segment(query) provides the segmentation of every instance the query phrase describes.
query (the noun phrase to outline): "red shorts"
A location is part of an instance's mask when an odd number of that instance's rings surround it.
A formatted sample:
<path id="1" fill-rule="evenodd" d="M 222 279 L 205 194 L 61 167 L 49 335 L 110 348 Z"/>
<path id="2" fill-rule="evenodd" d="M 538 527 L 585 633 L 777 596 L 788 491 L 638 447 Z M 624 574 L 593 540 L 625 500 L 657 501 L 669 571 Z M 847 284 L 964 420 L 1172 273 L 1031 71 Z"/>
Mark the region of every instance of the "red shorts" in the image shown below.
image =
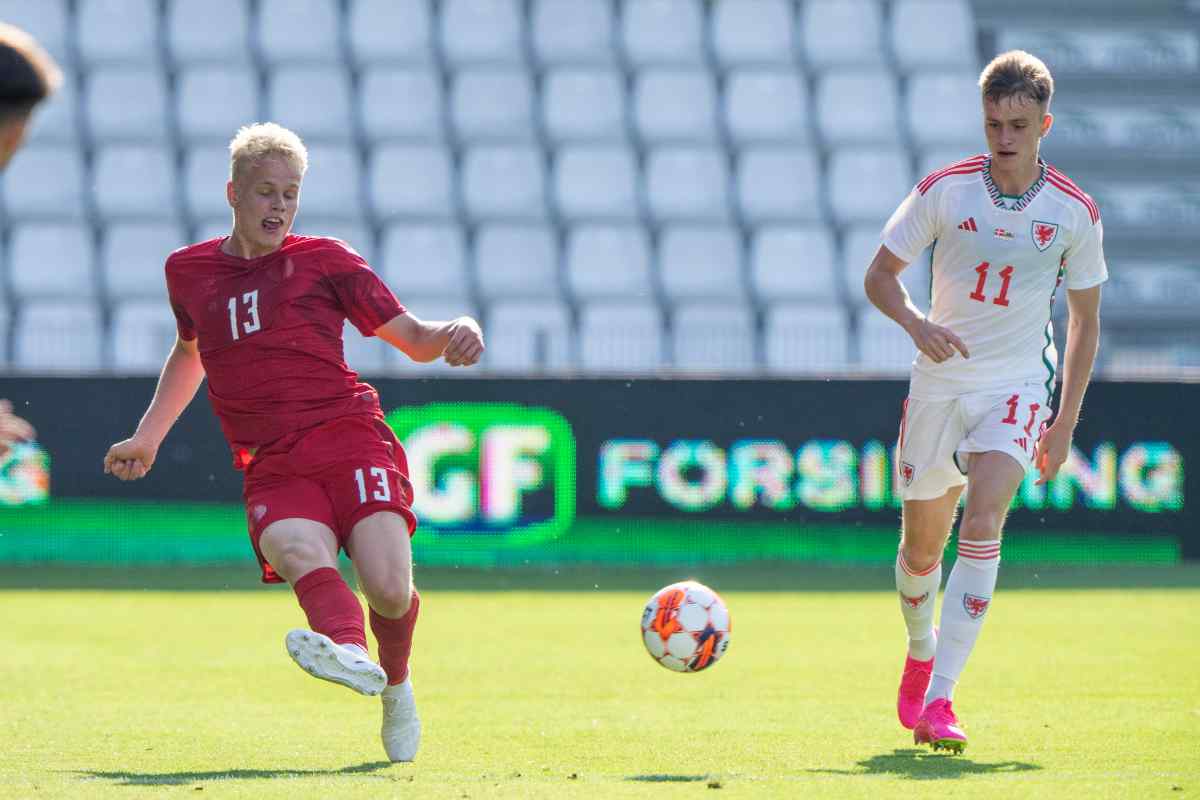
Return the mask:
<path id="1" fill-rule="evenodd" d="M 250 537 L 266 583 L 284 582 L 263 557 L 258 543 L 262 533 L 271 524 L 281 519 L 302 518 L 322 523 L 334 531 L 339 547 L 344 549 L 355 523 L 378 511 L 394 511 L 406 520 L 411 537 L 418 523 L 410 507 L 413 497 L 406 456 L 400 444 L 385 421 L 365 415 L 335 419 L 308 431 L 293 440 L 275 444 L 256 455 L 246 469 L 243 493 Z"/>

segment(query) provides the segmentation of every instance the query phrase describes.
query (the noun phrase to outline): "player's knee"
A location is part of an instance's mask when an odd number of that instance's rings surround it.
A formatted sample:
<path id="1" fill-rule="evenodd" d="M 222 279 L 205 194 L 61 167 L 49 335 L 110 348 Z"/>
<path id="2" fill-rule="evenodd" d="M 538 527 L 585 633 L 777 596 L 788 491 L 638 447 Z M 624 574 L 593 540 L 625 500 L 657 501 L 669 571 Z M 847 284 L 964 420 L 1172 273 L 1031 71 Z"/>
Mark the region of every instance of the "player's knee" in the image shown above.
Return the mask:
<path id="1" fill-rule="evenodd" d="M 999 538 L 1004 517 L 1002 513 L 989 510 L 968 510 L 963 516 L 959 530 L 959 538 L 970 540 L 990 540 Z"/>
<path id="2" fill-rule="evenodd" d="M 411 607 L 413 589 L 411 579 L 397 578 L 380 587 L 375 587 L 369 596 L 370 606 L 381 616 L 392 619 L 397 619 L 406 615 Z"/>
<path id="3" fill-rule="evenodd" d="M 936 564 L 942 555 L 942 546 L 940 542 L 925 542 L 914 539 L 906 538 L 901 544 L 901 553 L 905 563 L 910 570 L 917 572 L 923 572 Z"/>

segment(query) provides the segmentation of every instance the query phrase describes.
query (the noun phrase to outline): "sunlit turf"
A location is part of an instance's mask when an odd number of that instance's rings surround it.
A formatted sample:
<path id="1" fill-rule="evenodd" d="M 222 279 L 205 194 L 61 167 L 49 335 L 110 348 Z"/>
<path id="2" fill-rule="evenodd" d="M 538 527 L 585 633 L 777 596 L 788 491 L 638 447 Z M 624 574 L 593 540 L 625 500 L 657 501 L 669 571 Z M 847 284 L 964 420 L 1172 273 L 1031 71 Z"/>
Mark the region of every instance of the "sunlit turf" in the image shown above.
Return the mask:
<path id="1" fill-rule="evenodd" d="M 115 589 L 0 590 L 0 797 L 364 797 L 947 797 L 1060 798 L 1193 797 L 1200 794 L 1200 569 L 1135 571 L 1137 588 L 1120 587 L 1120 573 L 1066 574 L 1042 582 L 1018 571 L 1001 587 L 955 703 L 971 738 L 964 756 L 935 755 L 916 747 L 895 720 L 893 704 L 904 639 L 894 593 L 863 589 L 888 574 L 872 570 L 844 591 L 821 571 L 764 571 L 763 588 L 820 586 L 812 591 L 756 591 L 752 572 L 707 570 L 700 576 L 722 591 L 734 615 L 730 653 L 708 673 L 680 676 L 656 666 L 642 650 L 637 625 L 643 602 L 668 573 L 547 575 L 533 590 L 513 589 L 512 576 L 426 575 L 413 664 L 425 736 L 417 764 L 388 765 L 378 741 L 378 701 L 308 678 L 286 658 L 281 638 L 304 620 L 287 588 L 171 591 L 137 588 L 170 584 L 170 573 L 132 573 Z M 227 585 L 250 586 L 239 573 Z M 67 584 L 60 572 L 45 584 Z"/>

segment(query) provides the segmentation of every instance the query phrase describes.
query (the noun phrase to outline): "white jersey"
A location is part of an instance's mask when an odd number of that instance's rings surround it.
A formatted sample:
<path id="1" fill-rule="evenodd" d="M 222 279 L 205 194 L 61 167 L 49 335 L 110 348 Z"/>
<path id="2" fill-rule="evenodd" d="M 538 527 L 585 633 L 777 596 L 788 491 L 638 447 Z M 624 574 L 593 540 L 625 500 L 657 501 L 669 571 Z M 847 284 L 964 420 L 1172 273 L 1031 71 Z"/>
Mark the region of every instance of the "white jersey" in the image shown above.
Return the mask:
<path id="1" fill-rule="evenodd" d="M 943 399 L 1025 383 L 1044 384 L 1050 396 L 1058 357 L 1051 329 L 1051 308 L 1058 284 L 1065 280 L 1068 290 L 1086 289 L 1104 282 L 1108 276 L 1102 249 L 1102 225 L 1096 203 L 1061 172 L 1039 160 L 1041 177 L 1019 198 L 1004 199 L 990 177 L 991 156 L 979 155 L 934 172 L 919 182 L 884 227 L 883 244 L 898 258 L 911 263 L 928 245 L 933 245 L 930 321 L 953 331 L 967 345 L 969 360 L 957 353 L 940 364 L 919 353 L 913 364 L 911 396 L 929 399 Z"/>

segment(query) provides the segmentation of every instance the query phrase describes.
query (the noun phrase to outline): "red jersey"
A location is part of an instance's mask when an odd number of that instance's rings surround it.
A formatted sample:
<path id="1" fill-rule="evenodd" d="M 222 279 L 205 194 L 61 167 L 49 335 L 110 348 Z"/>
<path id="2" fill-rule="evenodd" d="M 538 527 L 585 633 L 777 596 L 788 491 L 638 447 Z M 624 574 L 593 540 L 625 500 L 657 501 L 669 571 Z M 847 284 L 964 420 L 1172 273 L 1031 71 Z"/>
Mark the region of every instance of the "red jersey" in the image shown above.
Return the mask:
<path id="1" fill-rule="evenodd" d="M 360 414 L 383 418 L 377 393 L 345 364 L 342 336 L 346 318 L 366 336 L 406 310 L 356 251 L 339 240 L 290 234 L 277 251 L 248 261 L 222 252 L 223 237 L 181 248 L 170 255 L 165 264 L 167 288 L 181 339 L 196 339 L 207 376 L 209 397 L 239 469 L 247 465 L 248 455 L 285 437 L 338 417 Z"/>

